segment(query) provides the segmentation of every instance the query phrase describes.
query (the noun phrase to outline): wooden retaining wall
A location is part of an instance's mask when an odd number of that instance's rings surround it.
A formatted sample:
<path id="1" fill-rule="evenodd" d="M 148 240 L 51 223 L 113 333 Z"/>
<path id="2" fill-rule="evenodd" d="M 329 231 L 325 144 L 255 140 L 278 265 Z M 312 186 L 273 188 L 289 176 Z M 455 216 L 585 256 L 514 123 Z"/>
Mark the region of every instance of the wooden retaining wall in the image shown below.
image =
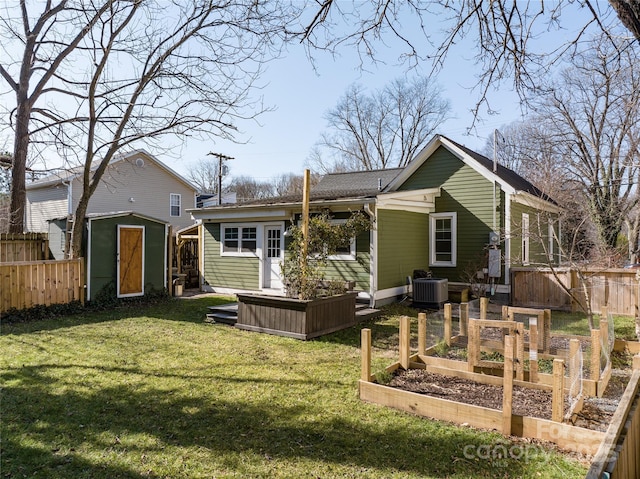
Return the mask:
<path id="1" fill-rule="evenodd" d="M 631 379 L 628 384 L 603 441 L 595 456 L 590 469 L 586 477 L 588 479 L 599 479 L 604 478 L 617 479 L 640 478 L 640 369 L 635 369 Z"/>
<path id="2" fill-rule="evenodd" d="M 573 291 L 580 301 L 584 301 L 583 283 L 576 269 L 559 268 L 554 271 L 548 268 L 518 268 L 511 268 L 511 302 L 514 307 L 547 308 L 569 311 L 579 311 L 579 306 L 578 302 L 573 301 L 563 288 L 563 285 Z M 597 312 L 601 310 L 603 306 L 607 306 L 610 313 L 615 314 L 633 316 L 639 299 L 638 288 L 637 269 L 595 269 L 589 268 L 581 271 L 591 298 L 591 310 Z"/>
<path id="3" fill-rule="evenodd" d="M 39 305 L 63 304 L 78 301 L 84 302 L 84 262 L 83 258 L 69 260 L 21 262 L 11 263 L 0 263 L 0 314 L 12 308 L 25 309 Z"/>
<path id="4" fill-rule="evenodd" d="M 41 233 L 26 233 L 22 234 L 2 233 L 0 236 L 0 263 L 47 260 L 49 259 L 49 250 L 48 235 Z"/>

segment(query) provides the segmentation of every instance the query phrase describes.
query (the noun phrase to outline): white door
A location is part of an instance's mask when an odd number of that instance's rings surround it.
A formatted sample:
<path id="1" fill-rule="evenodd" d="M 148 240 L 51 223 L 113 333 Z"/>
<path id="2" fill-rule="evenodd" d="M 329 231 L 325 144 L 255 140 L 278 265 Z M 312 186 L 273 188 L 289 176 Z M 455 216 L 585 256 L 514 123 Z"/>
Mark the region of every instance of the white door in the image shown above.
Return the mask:
<path id="1" fill-rule="evenodd" d="M 277 289 L 282 290 L 281 270 L 281 266 L 283 255 L 282 242 L 283 238 L 281 226 L 265 226 L 263 254 L 263 288 Z"/>

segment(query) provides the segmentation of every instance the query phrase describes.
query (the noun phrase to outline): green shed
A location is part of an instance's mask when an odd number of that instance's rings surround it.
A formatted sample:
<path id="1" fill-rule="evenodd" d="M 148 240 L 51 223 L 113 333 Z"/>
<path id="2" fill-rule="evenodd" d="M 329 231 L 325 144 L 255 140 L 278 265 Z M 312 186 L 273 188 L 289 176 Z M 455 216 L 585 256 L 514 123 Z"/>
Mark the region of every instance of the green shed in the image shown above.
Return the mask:
<path id="1" fill-rule="evenodd" d="M 85 245 L 87 289 L 87 299 L 90 301 L 95 299 L 101 290 L 111 285 L 115 286 L 115 293 L 118 298 L 142 296 L 152 290 L 162 290 L 167 288 L 167 260 L 169 225 L 161 220 L 128 211 L 121 212 L 87 215 Z"/>

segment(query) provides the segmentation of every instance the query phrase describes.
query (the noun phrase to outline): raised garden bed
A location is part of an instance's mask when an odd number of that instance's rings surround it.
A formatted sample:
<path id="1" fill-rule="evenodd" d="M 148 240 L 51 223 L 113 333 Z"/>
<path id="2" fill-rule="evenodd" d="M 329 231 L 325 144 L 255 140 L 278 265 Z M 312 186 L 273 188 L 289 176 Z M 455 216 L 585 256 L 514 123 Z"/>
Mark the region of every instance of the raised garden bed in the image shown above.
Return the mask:
<path id="1" fill-rule="evenodd" d="M 356 297 L 357 293 L 351 292 L 344 294 L 308 300 L 303 300 L 291 298 L 250 294 L 238 294 L 238 320 L 235 327 L 242 329 L 307 340 L 353 326 L 358 320 L 355 314 Z"/>

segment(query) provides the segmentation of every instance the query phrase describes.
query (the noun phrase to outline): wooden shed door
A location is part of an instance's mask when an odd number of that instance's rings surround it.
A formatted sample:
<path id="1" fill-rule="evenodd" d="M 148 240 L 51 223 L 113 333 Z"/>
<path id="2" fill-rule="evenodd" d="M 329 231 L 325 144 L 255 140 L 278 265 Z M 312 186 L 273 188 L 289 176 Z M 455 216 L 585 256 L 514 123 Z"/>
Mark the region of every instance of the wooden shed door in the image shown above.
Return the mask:
<path id="1" fill-rule="evenodd" d="M 118 241 L 117 264 L 118 274 L 117 297 L 140 296 L 144 294 L 143 282 L 144 274 L 144 226 L 130 226 L 118 225 Z"/>

